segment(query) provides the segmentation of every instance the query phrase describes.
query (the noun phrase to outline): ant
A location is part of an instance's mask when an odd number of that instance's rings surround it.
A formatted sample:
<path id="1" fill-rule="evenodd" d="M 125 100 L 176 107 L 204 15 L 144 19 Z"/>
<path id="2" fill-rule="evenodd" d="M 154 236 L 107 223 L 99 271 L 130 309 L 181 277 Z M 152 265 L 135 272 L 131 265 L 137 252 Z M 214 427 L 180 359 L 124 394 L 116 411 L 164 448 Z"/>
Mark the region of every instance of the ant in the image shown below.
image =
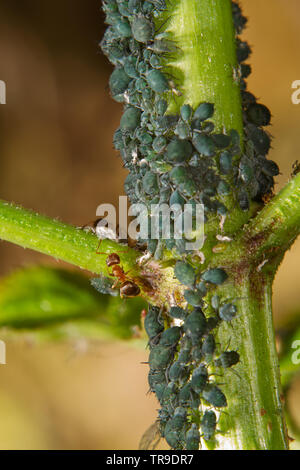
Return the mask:
<path id="1" fill-rule="evenodd" d="M 107 266 L 112 268 L 110 275 L 117 278 L 115 282 L 111 288 L 115 288 L 121 282 L 120 292 L 120 296 L 133 297 L 140 295 L 140 289 L 138 285 L 132 280 L 127 280 L 126 276 L 129 272 L 125 273 L 123 269 L 120 265 L 120 256 L 116 253 L 112 253 L 107 256 L 106 262 Z"/>

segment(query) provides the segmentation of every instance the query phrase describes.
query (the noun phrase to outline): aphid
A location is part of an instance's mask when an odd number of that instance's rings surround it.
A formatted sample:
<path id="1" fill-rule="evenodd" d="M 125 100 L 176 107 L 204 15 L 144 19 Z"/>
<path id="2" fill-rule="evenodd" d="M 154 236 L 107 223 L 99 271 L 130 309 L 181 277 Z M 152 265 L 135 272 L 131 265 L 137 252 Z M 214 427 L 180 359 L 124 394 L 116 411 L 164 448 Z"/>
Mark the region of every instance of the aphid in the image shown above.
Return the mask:
<path id="1" fill-rule="evenodd" d="M 188 377 L 190 372 L 188 367 L 180 362 L 181 361 L 175 361 L 171 366 L 168 372 L 169 380 L 172 381 L 180 381 L 182 384 Z"/>
<path id="2" fill-rule="evenodd" d="M 150 307 L 144 321 L 144 325 L 146 332 L 150 339 L 151 339 L 155 337 L 161 333 L 164 329 L 164 325 L 162 320 L 160 317 L 160 309 L 156 307 Z"/>
<path id="3" fill-rule="evenodd" d="M 117 293 L 113 288 L 112 290 L 112 283 L 109 279 L 102 277 L 98 277 L 100 278 L 94 278 L 90 279 L 91 284 L 96 290 L 102 294 L 106 294 L 111 295 L 116 297 Z"/>
<path id="4" fill-rule="evenodd" d="M 271 116 L 269 109 L 265 106 L 261 104 L 255 103 L 256 104 L 251 104 L 248 108 L 246 114 L 249 121 L 258 126 L 266 126 L 270 124 Z"/>
<path id="5" fill-rule="evenodd" d="M 202 338 L 205 333 L 206 329 L 206 319 L 204 315 L 200 309 L 195 309 L 186 319 L 183 327 L 186 334 L 189 338 L 191 338 L 193 344 L 197 344 L 198 341 Z"/>
<path id="6" fill-rule="evenodd" d="M 169 314 L 172 318 L 184 320 L 185 319 L 187 315 L 187 311 L 179 307 L 175 306 L 176 307 L 171 307 L 169 312 L 168 312 Z"/>
<path id="7" fill-rule="evenodd" d="M 184 292 L 184 297 L 187 302 L 194 307 L 201 307 L 203 303 L 203 299 L 202 301 L 203 296 L 202 295 L 199 291 L 189 289 Z"/>
<path id="8" fill-rule="evenodd" d="M 155 105 L 155 109 L 156 111 L 159 116 L 163 116 L 165 113 L 168 107 L 168 105 L 167 101 L 163 99 L 159 99 Z"/>
<path id="9" fill-rule="evenodd" d="M 195 369 L 192 375 L 191 384 L 193 390 L 197 393 L 201 394 L 207 384 L 208 379 L 208 375 L 207 368 L 203 365 L 201 365 Z"/>
<path id="10" fill-rule="evenodd" d="M 167 160 L 174 162 L 179 163 L 186 161 L 192 154 L 193 150 L 191 143 L 187 140 L 183 140 L 176 138 L 174 138 L 168 145 L 166 151 L 166 156 Z"/>
<path id="11" fill-rule="evenodd" d="M 190 127 L 187 123 L 180 121 L 179 121 L 176 127 L 174 132 L 179 138 L 183 140 L 188 138 L 190 134 Z"/>
<path id="12" fill-rule="evenodd" d="M 213 385 L 209 385 L 204 389 L 203 394 L 203 398 L 214 407 L 219 408 L 225 407 L 227 406 L 227 402 L 226 398 L 224 394 L 217 386 Z"/>
<path id="13" fill-rule="evenodd" d="M 194 423 L 193 423 L 190 429 L 187 431 L 186 436 L 186 450 L 197 450 L 199 449 L 200 441 L 200 433 L 198 428 L 196 424 Z"/>
<path id="14" fill-rule="evenodd" d="M 183 207 L 184 203 L 185 205 L 185 200 L 181 195 L 178 190 L 175 190 L 172 194 L 169 201 L 170 206 L 174 205 L 172 204 L 177 204 Z"/>
<path id="15" fill-rule="evenodd" d="M 131 107 L 127 109 L 126 110 L 123 115 L 120 122 L 120 128 L 124 131 L 134 131 L 139 124 L 140 124 L 141 116 L 141 111 L 135 107 Z"/>
<path id="16" fill-rule="evenodd" d="M 206 360 L 210 360 L 213 355 L 215 351 L 216 345 L 214 337 L 212 334 L 209 334 L 204 340 L 202 346 L 202 354 L 205 356 Z"/>
<path id="17" fill-rule="evenodd" d="M 200 154 L 205 156 L 210 157 L 214 156 L 215 152 L 215 145 L 213 140 L 212 137 L 205 134 L 198 134 L 192 139 L 193 144 L 196 149 Z"/>
<path id="18" fill-rule="evenodd" d="M 122 18 L 124 19 L 120 19 L 115 22 L 114 25 L 115 30 L 119 37 L 123 38 L 127 38 L 131 37 L 132 33 L 131 28 L 129 23 L 126 19 Z"/>
<path id="19" fill-rule="evenodd" d="M 154 34 L 154 25 L 152 21 L 148 19 L 143 16 L 137 16 L 133 21 L 131 25 L 132 34 L 135 40 L 142 43 L 146 43 L 150 42 L 153 38 Z"/>
<path id="20" fill-rule="evenodd" d="M 216 366 L 225 368 L 229 368 L 235 365 L 239 362 L 240 358 L 239 354 L 235 351 L 225 351 L 221 353 L 220 357 L 216 360 L 215 361 Z"/>
<path id="21" fill-rule="evenodd" d="M 237 39 L 237 56 L 238 62 L 243 62 L 246 60 L 247 60 L 251 53 L 251 49 L 248 44 L 248 43 L 239 39 Z"/>
<path id="22" fill-rule="evenodd" d="M 187 286 L 193 286 L 195 282 L 196 278 L 196 275 L 193 267 L 188 263 L 181 261 L 177 261 L 175 266 L 174 273 L 177 279 L 183 284 Z"/>
<path id="23" fill-rule="evenodd" d="M 236 315 L 237 311 L 237 309 L 235 305 L 231 303 L 225 303 L 227 304 L 223 304 L 219 309 L 219 315 L 221 319 L 221 320 L 229 322 L 233 320 L 233 319 Z"/>
<path id="24" fill-rule="evenodd" d="M 186 104 L 181 107 L 180 112 L 181 116 L 184 121 L 189 121 L 192 115 L 193 111 L 193 110 L 191 106 L 187 104 Z"/>
<path id="25" fill-rule="evenodd" d="M 250 204 L 249 197 L 247 191 L 243 190 L 239 190 L 238 195 L 238 199 L 239 205 L 242 211 L 248 211 L 250 208 Z"/>
<path id="26" fill-rule="evenodd" d="M 230 172 L 232 168 L 232 155 L 227 151 L 225 151 L 220 154 L 220 161 L 219 159 L 220 169 L 221 173 L 226 174 L 230 173 Z"/>
<path id="27" fill-rule="evenodd" d="M 114 97 L 121 95 L 126 91 L 131 80 L 131 79 L 125 72 L 123 68 L 116 68 L 112 73 L 109 80 L 109 84 L 112 95 Z"/>
<path id="28" fill-rule="evenodd" d="M 243 78 L 247 78 L 251 73 L 252 70 L 250 65 L 248 64 L 241 64 L 241 74 Z"/>
<path id="29" fill-rule="evenodd" d="M 181 328 L 176 326 L 175 326 L 165 330 L 162 334 L 160 338 L 159 344 L 160 346 L 169 347 L 175 347 L 177 344 L 181 336 Z"/>
<path id="30" fill-rule="evenodd" d="M 157 194 L 159 187 L 158 189 L 158 184 L 157 175 L 151 172 L 152 171 L 147 171 L 143 178 L 142 182 L 143 188 L 146 194 L 148 194 L 151 196 Z"/>
<path id="31" fill-rule="evenodd" d="M 155 69 L 152 69 L 152 70 L 146 73 L 146 79 L 148 83 L 148 84 L 153 91 L 157 93 L 163 93 L 169 90 L 169 84 L 167 79 L 163 73 L 159 70 Z"/>
<path id="32" fill-rule="evenodd" d="M 148 376 L 148 381 L 150 388 L 150 390 L 154 392 L 155 391 L 155 387 L 160 384 L 165 385 L 166 385 L 167 381 L 165 371 L 162 370 L 150 369 Z"/>
<path id="33" fill-rule="evenodd" d="M 213 116 L 214 112 L 214 104 L 210 103 L 201 103 L 197 108 L 195 111 L 193 118 L 195 119 L 199 119 L 201 121 L 208 119 Z"/>
<path id="34" fill-rule="evenodd" d="M 216 285 L 220 285 L 224 283 L 227 280 L 228 276 L 226 272 L 223 269 L 219 268 L 214 268 L 208 270 L 203 273 L 201 277 L 204 281 L 209 282 Z"/>
<path id="35" fill-rule="evenodd" d="M 231 141 L 231 137 L 225 134 L 213 134 L 212 137 L 215 144 L 218 148 L 222 149 L 226 148 L 230 145 Z"/>
<path id="36" fill-rule="evenodd" d="M 253 178 L 254 176 L 254 171 L 251 165 L 251 163 L 248 159 L 243 157 L 240 162 L 239 169 L 240 177 L 245 184 L 249 184 Z"/>
<path id="37" fill-rule="evenodd" d="M 150 368 L 155 370 L 156 369 L 160 370 L 162 369 L 166 369 L 167 367 L 171 362 L 174 356 L 174 351 L 172 348 L 168 347 L 159 344 L 157 345 L 151 349 L 149 357 L 149 362 Z"/>
<path id="38" fill-rule="evenodd" d="M 211 440 L 215 433 L 216 429 L 216 416 L 213 410 L 206 410 L 203 416 L 201 423 L 201 430 L 203 434 L 204 439 L 207 441 Z"/>
<path id="39" fill-rule="evenodd" d="M 245 129 L 249 137 L 252 141 L 258 153 L 262 155 L 266 155 L 267 154 L 269 150 L 271 145 L 271 141 L 270 138 L 266 132 L 259 128 L 254 125 L 255 124 L 248 123 Z"/>
<path id="40" fill-rule="evenodd" d="M 174 417 L 169 420 L 166 425 L 164 433 L 164 437 L 171 448 L 175 448 L 177 449 L 182 447 L 181 435 L 180 431 L 183 429 L 186 422 L 186 410 L 181 407 L 176 408 L 174 413 Z"/>

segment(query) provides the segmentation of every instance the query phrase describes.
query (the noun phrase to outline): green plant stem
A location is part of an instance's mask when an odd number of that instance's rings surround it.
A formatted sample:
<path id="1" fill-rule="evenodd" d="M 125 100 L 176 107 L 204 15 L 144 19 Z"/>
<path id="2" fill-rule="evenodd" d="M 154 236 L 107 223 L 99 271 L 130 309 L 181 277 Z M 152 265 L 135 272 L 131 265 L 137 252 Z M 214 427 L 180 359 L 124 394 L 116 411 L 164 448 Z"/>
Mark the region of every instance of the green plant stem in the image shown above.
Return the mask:
<path id="1" fill-rule="evenodd" d="M 14 243 L 23 247 L 32 249 L 53 257 L 58 260 L 62 260 L 94 273 L 107 277 L 112 275 L 106 264 L 107 255 L 111 253 L 118 253 L 120 257 L 122 266 L 126 272 L 130 271 L 129 277 L 136 280 L 141 290 L 141 294 L 145 299 L 159 306 L 167 304 L 171 301 L 170 293 L 176 291 L 179 296 L 183 288 L 174 277 L 172 266 L 161 267 L 154 261 L 141 266 L 137 261 L 143 253 L 108 239 L 102 240 L 100 249 L 103 254 L 96 253 L 100 241 L 94 234 L 86 232 L 78 227 L 65 224 L 57 220 L 46 217 L 25 209 L 20 206 L 0 200 L 0 239 Z M 150 283 L 153 282 L 153 290 L 145 286 L 142 281 L 146 277 Z"/>
<path id="2" fill-rule="evenodd" d="M 179 47 L 179 51 L 171 65 L 180 80 L 181 98 L 171 101 L 170 111 L 178 112 L 181 104 L 188 103 L 195 108 L 202 102 L 210 102 L 215 104 L 215 113 L 212 119 L 218 131 L 236 129 L 243 138 L 243 128 L 240 89 L 238 81 L 234 78 L 234 71 L 237 66 L 234 25 L 233 27 L 231 0 L 176 0 L 168 3 L 168 10 L 165 15 L 168 19 L 166 29 Z"/>
<path id="3" fill-rule="evenodd" d="M 236 298 L 235 302 L 238 308 L 238 317 L 232 321 L 232 325 L 224 325 L 219 335 L 219 339 L 222 344 L 227 344 L 230 337 L 230 350 L 238 350 L 242 361 L 235 367 L 235 374 L 231 370 L 226 372 L 223 388 L 228 399 L 228 407 L 222 416 L 219 425 L 224 434 L 220 447 L 247 450 L 282 450 L 288 448 L 288 443 L 282 403 L 278 359 L 275 346 L 271 299 L 272 281 L 267 276 L 251 271 L 242 276 L 240 282 L 236 282 L 224 289 L 224 295 Z M 220 382 L 224 381 L 220 377 Z"/>

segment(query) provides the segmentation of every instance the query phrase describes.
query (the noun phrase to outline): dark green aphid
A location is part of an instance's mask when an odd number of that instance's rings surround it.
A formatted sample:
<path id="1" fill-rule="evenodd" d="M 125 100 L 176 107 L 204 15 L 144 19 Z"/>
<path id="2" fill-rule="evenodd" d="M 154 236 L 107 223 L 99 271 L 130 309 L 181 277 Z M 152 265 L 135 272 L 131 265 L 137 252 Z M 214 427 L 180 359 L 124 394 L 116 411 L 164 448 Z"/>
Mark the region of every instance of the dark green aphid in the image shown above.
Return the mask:
<path id="1" fill-rule="evenodd" d="M 226 182 L 222 180 L 221 180 L 218 185 L 217 190 L 218 194 L 222 196 L 228 195 L 231 191 L 231 189 L 230 185 Z"/>
<path id="2" fill-rule="evenodd" d="M 149 60 L 149 62 L 151 66 L 151 67 L 155 68 L 159 68 L 161 67 L 161 63 L 160 59 L 156 54 L 152 54 Z"/>
<path id="3" fill-rule="evenodd" d="M 244 190 L 240 190 L 238 193 L 238 199 L 239 205 L 242 211 L 248 211 L 250 208 L 250 203 L 248 193 Z"/>
<path id="4" fill-rule="evenodd" d="M 151 196 L 157 194 L 158 190 L 158 184 L 157 175 L 151 172 L 152 171 L 147 171 L 143 178 L 142 182 L 145 193 L 150 195 Z"/>
<path id="5" fill-rule="evenodd" d="M 201 281 L 196 284 L 196 287 L 200 294 L 204 297 L 207 293 L 207 288 L 205 284 L 205 282 Z"/>
<path id="6" fill-rule="evenodd" d="M 197 290 L 186 290 L 184 293 L 184 297 L 187 302 L 194 307 L 198 307 L 202 306 L 203 300 L 202 301 L 203 297 L 202 294 Z"/>
<path id="7" fill-rule="evenodd" d="M 196 424 L 194 423 L 193 423 L 190 429 L 187 431 L 186 436 L 186 450 L 197 450 L 199 449 L 200 441 L 200 435 L 199 430 Z"/>
<path id="8" fill-rule="evenodd" d="M 193 344 L 197 344 L 198 341 L 202 338 L 205 333 L 206 329 L 206 319 L 204 315 L 200 309 L 195 309 L 186 319 L 183 327 L 186 334 L 192 340 Z"/>
<path id="9" fill-rule="evenodd" d="M 256 104 L 251 104 L 247 110 L 246 114 L 249 121 L 258 126 L 266 126 L 270 124 L 271 116 L 271 114 L 268 108 L 264 105 L 255 103 Z"/>
<path id="10" fill-rule="evenodd" d="M 214 407 L 219 408 L 226 407 L 227 405 L 227 401 L 225 396 L 223 393 L 217 386 L 213 385 L 209 385 L 204 389 L 203 394 L 203 398 Z"/>
<path id="11" fill-rule="evenodd" d="M 133 21 L 131 25 L 132 34 L 135 40 L 139 42 L 144 43 L 150 42 L 153 38 L 154 34 L 154 25 L 152 21 L 142 16 L 137 16 Z"/>
<path id="12" fill-rule="evenodd" d="M 236 316 L 237 310 L 236 306 L 235 305 L 231 303 L 227 303 L 227 304 L 222 305 L 219 310 L 219 314 L 220 318 L 224 321 L 228 321 L 228 322 L 232 321 L 235 316 Z"/>
<path id="13" fill-rule="evenodd" d="M 152 348 L 150 352 L 149 359 L 150 368 L 153 369 L 165 369 L 171 362 L 174 356 L 174 352 L 173 349 L 159 344 Z"/>
<path id="14" fill-rule="evenodd" d="M 153 69 L 146 74 L 146 79 L 151 89 L 157 93 L 163 93 L 169 90 L 169 84 L 167 79 L 160 70 L 154 69 Z"/>
<path id="15" fill-rule="evenodd" d="M 184 121 L 189 121 L 192 115 L 193 111 L 193 110 L 191 106 L 187 104 L 186 104 L 181 107 L 180 112 L 181 116 Z"/>
<path id="16" fill-rule="evenodd" d="M 181 336 L 181 328 L 176 326 L 175 326 L 165 330 L 161 335 L 159 345 L 162 346 L 172 347 L 176 346 Z"/>
<path id="17" fill-rule="evenodd" d="M 186 381 L 188 377 L 190 372 L 188 367 L 181 362 L 177 360 L 171 366 L 168 372 L 169 380 L 174 382 L 178 381 L 182 382 Z"/>
<path id="18" fill-rule="evenodd" d="M 158 400 L 162 405 L 163 402 L 163 397 L 165 393 L 167 386 L 165 383 L 158 383 L 154 385 L 154 389 L 153 390 Z M 162 370 L 161 372 L 163 372 Z"/>
<path id="19" fill-rule="evenodd" d="M 201 430 L 203 434 L 204 439 L 207 441 L 211 440 L 215 433 L 216 429 L 216 416 L 213 410 L 206 410 L 202 419 L 201 424 Z"/>
<path id="20" fill-rule="evenodd" d="M 208 374 L 207 369 L 204 365 L 200 365 L 199 367 L 195 369 L 192 375 L 191 384 L 193 390 L 197 393 L 201 394 L 206 386 L 207 384 L 208 378 Z"/>
<path id="21" fill-rule="evenodd" d="M 201 121 L 208 119 L 213 116 L 214 112 L 214 104 L 210 103 L 201 103 L 197 108 L 195 112 L 193 117 L 194 119 L 198 119 Z"/>
<path id="22" fill-rule="evenodd" d="M 218 326 L 219 321 L 218 317 L 209 317 L 207 320 L 207 332 L 208 332 L 214 329 Z"/>
<path id="23" fill-rule="evenodd" d="M 201 347 L 198 345 L 197 345 L 192 349 L 192 353 L 191 351 L 193 361 L 196 361 L 194 362 L 199 363 L 203 358 Z"/>
<path id="24" fill-rule="evenodd" d="M 256 102 L 256 97 L 251 93 L 247 91 L 242 91 L 241 95 L 242 97 L 242 103 L 245 108 L 247 108 L 249 105 L 257 103 Z"/>
<path id="25" fill-rule="evenodd" d="M 216 134 L 212 135 L 213 140 L 216 146 L 221 149 L 226 148 L 230 145 L 231 141 L 231 137 L 225 134 Z"/>
<path id="26" fill-rule="evenodd" d="M 192 146 L 188 140 L 183 140 L 176 138 L 174 138 L 168 145 L 166 151 L 166 158 L 170 161 L 180 163 L 186 161 L 192 154 L 192 150 L 193 152 Z"/>
<path id="27" fill-rule="evenodd" d="M 262 155 L 266 155 L 269 152 L 271 144 L 271 140 L 267 133 L 261 129 L 252 124 L 249 123 L 246 127 L 246 131 L 249 137 L 252 141 L 258 153 Z"/>
<path id="28" fill-rule="evenodd" d="M 220 165 L 220 169 L 221 173 L 226 174 L 230 173 L 230 172 L 232 168 L 232 155 L 227 151 L 225 151 L 220 154 L 220 159 L 219 161 Z"/>
<path id="29" fill-rule="evenodd" d="M 109 84 L 111 92 L 113 97 L 123 94 L 127 89 L 131 79 L 125 72 L 123 68 L 116 68 L 112 73 L 109 80 Z"/>
<path id="30" fill-rule="evenodd" d="M 227 280 L 228 276 L 226 272 L 223 269 L 219 268 L 214 268 L 208 270 L 203 273 L 201 277 L 204 281 L 209 282 L 216 285 L 220 285 L 224 283 Z"/>
<path id="31" fill-rule="evenodd" d="M 132 33 L 131 28 L 129 22 L 125 19 L 124 18 L 115 22 L 114 27 L 119 37 L 123 38 L 127 38 L 131 37 Z"/>
<path id="32" fill-rule="evenodd" d="M 268 160 L 264 157 L 260 157 L 259 160 L 262 166 L 262 172 L 271 177 L 279 175 L 280 172 L 279 169 L 278 165 L 273 161 L 272 160 Z"/>
<path id="33" fill-rule="evenodd" d="M 183 320 L 185 319 L 187 315 L 187 311 L 179 307 L 171 307 L 169 313 L 169 315 L 173 318 L 177 319 L 181 319 Z"/>
<path id="34" fill-rule="evenodd" d="M 190 349 L 184 349 L 182 350 L 181 350 L 178 356 L 178 362 L 182 364 L 188 364 L 186 363 L 190 362 L 191 357 L 191 353 Z"/>
<path id="35" fill-rule="evenodd" d="M 241 74 L 243 78 L 247 78 L 251 73 L 252 69 L 250 65 L 248 64 L 241 64 Z"/>
<path id="36" fill-rule="evenodd" d="M 165 113 L 168 107 L 167 101 L 163 99 L 159 99 L 155 105 L 155 109 L 157 113 L 159 116 L 163 116 Z"/>
<path id="37" fill-rule="evenodd" d="M 183 122 L 180 121 L 177 125 L 174 132 L 180 139 L 186 139 L 189 137 L 190 133 L 190 127 L 187 123 Z"/>
<path id="38" fill-rule="evenodd" d="M 192 141 L 194 146 L 198 152 L 202 155 L 206 156 L 211 157 L 215 154 L 215 145 L 213 140 L 211 136 L 204 134 L 196 134 Z"/>
<path id="39" fill-rule="evenodd" d="M 218 295 L 216 293 L 213 297 L 212 295 L 211 302 L 211 304 L 213 309 L 216 310 L 219 308 L 220 303 L 220 299 Z"/>
<path id="40" fill-rule="evenodd" d="M 239 354 L 235 351 L 226 351 L 221 353 L 220 357 L 216 360 L 215 361 L 216 366 L 225 368 L 229 368 L 235 365 L 239 362 L 240 358 Z"/>
<path id="41" fill-rule="evenodd" d="M 137 91 L 142 92 L 144 91 L 142 90 L 145 90 L 147 86 L 147 82 L 143 79 L 142 78 L 138 78 L 135 82 L 135 87 Z M 148 119 L 148 116 L 147 117 Z"/>
<path id="42" fill-rule="evenodd" d="M 150 369 L 148 376 L 148 381 L 151 391 L 155 391 L 155 386 L 158 385 L 166 385 L 166 375 L 165 371 L 161 370 L 154 370 Z"/>
<path id="43" fill-rule="evenodd" d="M 196 278 L 196 276 L 194 268 L 188 263 L 181 261 L 177 261 L 175 266 L 174 273 L 177 279 L 183 284 L 187 286 L 193 286 L 195 282 Z"/>
<path id="44" fill-rule="evenodd" d="M 239 166 L 240 176 L 243 181 L 245 184 L 249 184 L 252 180 L 254 176 L 254 171 L 249 160 L 243 159 L 242 159 Z"/>
<path id="45" fill-rule="evenodd" d="M 141 112 L 139 109 L 132 107 L 128 108 L 127 108 L 122 117 L 120 123 L 120 128 L 124 131 L 134 131 L 136 128 L 140 123 L 141 116 Z"/>
<path id="46" fill-rule="evenodd" d="M 124 68 L 125 72 L 129 77 L 134 78 L 138 78 L 139 76 L 139 75 L 136 68 L 137 62 L 137 58 L 132 56 L 128 56 L 124 62 Z"/>
<path id="47" fill-rule="evenodd" d="M 234 24 L 236 31 L 239 34 L 241 34 L 247 23 L 248 19 L 244 16 L 243 15 L 240 7 L 239 4 L 233 1 L 232 4 L 232 8 Z"/>
<path id="48" fill-rule="evenodd" d="M 160 312 L 159 308 L 153 307 L 151 307 L 148 311 L 144 321 L 144 327 L 146 332 L 150 339 L 154 338 L 164 330 L 164 326 L 162 318 L 160 318 Z"/>
<path id="49" fill-rule="evenodd" d="M 174 417 L 169 420 L 166 425 L 164 433 L 164 436 L 167 442 L 171 447 L 175 449 L 182 448 L 182 441 L 180 432 L 183 428 L 186 422 L 186 411 L 182 408 L 176 408 L 174 415 Z"/>
<path id="50" fill-rule="evenodd" d="M 96 290 L 102 294 L 107 294 L 113 296 L 117 296 L 118 294 L 115 289 L 112 289 L 112 284 L 111 280 L 103 277 L 97 277 L 99 278 L 94 278 L 90 279 L 91 284 Z"/>
<path id="51" fill-rule="evenodd" d="M 167 406 L 169 405 L 172 410 L 177 406 L 177 385 L 173 382 L 171 382 L 165 387 L 162 399 L 163 404 Z"/>
<path id="52" fill-rule="evenodd" d="M 180 204 L 178 205 L 183 206 L 185 204 L 185 200 L 181 195 L 178 190 L 177 190 L 172 193 L 172 194 L 169 201 L 171 207 L 174 204 Z"/>
<path id="53" fill-rule="evenodd" d="M 206 358 L 210 359 L 214 353 L 215 351 L 216 345 L 214 337 L 212 334 L 209 334 L 204 340 L 202 346 L 202 353 Z"/>
<path id="54" fill-rule="evenodd" d="M 246 60 L 247 60 L 251 53 L 251 49 L 248 44 L 247 42 L 237 39 L 237 58 L 239 62 L 243 62 Z"/>

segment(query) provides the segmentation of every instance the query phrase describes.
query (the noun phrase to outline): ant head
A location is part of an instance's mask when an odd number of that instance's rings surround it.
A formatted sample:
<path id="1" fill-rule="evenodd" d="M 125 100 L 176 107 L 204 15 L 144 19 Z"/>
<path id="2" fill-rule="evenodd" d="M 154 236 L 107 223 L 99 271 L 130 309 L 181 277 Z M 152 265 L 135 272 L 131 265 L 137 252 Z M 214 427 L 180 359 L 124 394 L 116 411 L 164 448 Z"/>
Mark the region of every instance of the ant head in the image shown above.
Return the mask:
<path id="1" fill-rule="evenodd" d="M 118 254 L 116 253 L 113 253 L 109 254 L 106 260 L 106 263 L 108 267 L 109 267 L 120 264 L 120 258 Z"/>
<path id="2" fill-rule="evenodd" d="M 127 281 L 123 283 L 120 289 L 121 296 L 122 295 L 129 297 L 134 297 L 139 295 L 140 291 L 140 289 L 134 282 L 130 281 Z"/>

